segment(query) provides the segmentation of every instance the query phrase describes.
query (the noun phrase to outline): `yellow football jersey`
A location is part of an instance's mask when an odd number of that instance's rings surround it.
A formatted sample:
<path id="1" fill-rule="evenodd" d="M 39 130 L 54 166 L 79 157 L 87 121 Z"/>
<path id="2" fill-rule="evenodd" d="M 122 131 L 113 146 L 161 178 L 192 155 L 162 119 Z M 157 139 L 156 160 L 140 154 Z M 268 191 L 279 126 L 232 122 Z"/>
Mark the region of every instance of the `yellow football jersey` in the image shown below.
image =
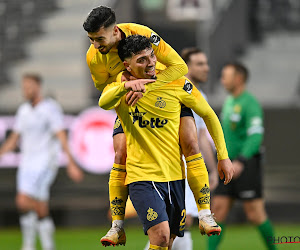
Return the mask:
<path id="1" fill-rule="evenodd" d="M 120 83 L 116 82 L 107 86 L 99 100 L 99 106 L 105 109 L 110 109 L 115 108 L 120 119 L 126 136 L 127 148 L 127 158 L 126 162 L 127 178 L 127 184 L 138 181 L 153 181 L 162 182 L 178 180 L 185 178 L 185 170 L 181 161 L 181 152 L 179 144 L 179 131 L 181 104 L 191 108 L 199 115 L 203 118 L 215 143 L 219 160 L 228 158 L 228 155 L 221 126 L 217 116 L 198 90 L 185 76 L 178 79 L 159 88 L 154 91 L 150 91 L 142 98 L 138 102 L 135 106 L 128 106 L 125 102 L 125 95 L 128 91 L 124 88 L 124 83 Z"/>
<path id="2" fill-rule="evenodd" d="M 187 73 L 188 69 L 185 63 L 175 50 L 156 34 L 154 31 L 147 27 L 142 25 L 131 23 L 124 23 L 117 25 L 122 32 L 127 36 L 138 34 L 146 36 L 151 38 L 153 49 L 158 61 L 156 68 L 162 70 L 157 76 L 157 81 L 152 86 L 152 88 L 156 88 L 179 78 Z M 114 82 L 118 74 L 125 69 L 123 64 L 118 55 L 117 48 L 112 48 L 108 54 L 101 54 L 92 44 L 87 52 L 86 59 L 96 88 L 101 91 L 105 88 L 107 84 Z"/>

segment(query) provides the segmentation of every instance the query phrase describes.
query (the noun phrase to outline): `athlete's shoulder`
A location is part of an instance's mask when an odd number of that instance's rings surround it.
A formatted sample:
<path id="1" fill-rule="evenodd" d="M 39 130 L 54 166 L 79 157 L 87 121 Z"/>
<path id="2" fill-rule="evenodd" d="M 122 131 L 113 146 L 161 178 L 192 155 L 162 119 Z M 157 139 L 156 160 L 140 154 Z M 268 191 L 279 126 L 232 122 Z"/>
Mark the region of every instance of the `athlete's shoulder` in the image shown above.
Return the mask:
<path id="1" fill-rule="evenodd" d="M 50 97 L 46 97 L 48 98 L 45 98 L 42 102 L 43 109 L 51 114 L 53 112 L 60 112 L 58 113 L 62 112 L 62 108 L 60 104 L 54 99 Z"/>
<path id="2" fill-rule="evenodd" d="M 184 86 L 186 83 L 187 82 L 191 83 L 191 81 L 187 80 L 189 79 L 184 76 L 183 76 L 167 84 L 170 85 L 178 87 L 184 87 Z"/>
<path id="3" fill-rule="evenodd" d="M 181 89 L 183 91 L 188 92 L 186 93 L 191 94 L 193 90 L 196 87 L 193 84 L 187 77 L 183 76 L 179 78 L 178 79 L 173 81 L 168 84 L 169 86 L 173 86 L 177 89 Z"/>
<path id="4" fill-rule="evenodd" d="M 124 32 L 126 36 L 133 35 L 142 35 L 147 36 L 149 37 L 153 31 L 153 30 L 146 26 L 140 24 L 132 23 L 121 23 L 116 25 Z"/>
<path id="5" fill-rule="evenodd" d="M 86 60 L 89 67 L 91 66 L 91 63 L 93 59 L 94 59 L 97 54 L 98 51 L 95 48 L 95 47 L 91 44 L 86 54 Z"/>
<path id="6" fill-rule="evenodd" d="M 17 111 L 17 115 L 20 115 L 25 113 L 29 111 L 30 109 L 31 104 L 27 102 L 22 103 L 18 108 Z"/>
<path id="7" fill-rule="evenodd" d="M 251 93 L 247 91 L 244 92 L 244 97 L 246 100 L 247 105 L 249 104 L 258 105 L 256 106 L 261 106 L 257 98 Z"/>

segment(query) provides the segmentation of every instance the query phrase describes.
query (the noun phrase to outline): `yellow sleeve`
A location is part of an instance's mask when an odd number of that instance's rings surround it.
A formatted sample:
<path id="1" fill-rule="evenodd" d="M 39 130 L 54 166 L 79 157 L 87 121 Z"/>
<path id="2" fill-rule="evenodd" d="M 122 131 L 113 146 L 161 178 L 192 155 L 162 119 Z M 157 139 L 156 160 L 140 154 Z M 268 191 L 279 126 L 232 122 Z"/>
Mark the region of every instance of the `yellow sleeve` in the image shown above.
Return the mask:
<path id="1" fill-rule="evenodd" d="M 123 72 L 121 72 L 117 77 L 118 82 L 114 82 L 107 85 L 104 89 L 99 99 L 98 104 L 100 107 L 106 110 L 109 110 L 115 108 L 120 105 L 121 99 L 128 91 L 129 90 L 126 90 L 124 86 L 125 82 L 121 82 L 121 76 Z"/>
<path id="2" fill-rule="evenodd" d="M 178 97 L 181 102 L 186 106 L 194 110 L 196 114 L 202 117 L 213 140 L 217 151 L 218 160 L 228 159 L 228 154 L 225 142 L 223 131 L 219 120 L 217 116 L 213 110 L 202 95 L 194 85 L 185 78 L 183 78 L 177 81 L 181 83 L 175 90 Z"/>
<path id="3" fill-rule="evenodd" d="M 145 26 L 140 25 L 136 25 L 136 33 L 145 36 L 150 37 L 152 43 L 152 47 L 157 58 L 158 62 L 166 66 L 166 69 L 162 70 L 157 76 L 157 81 L 151 84 L 146 86 L 147 91 L 153 90 L 160 87 L 165 85 L 170 82 L 174 81 L 188 73 L 188 68 L 184 61 L 174 49 L 160 37 L 152 30 Z"/>
<path id="4" fill-rule="evenodd" d="M 109 74 L 106 70 L 105 66 L 100 63 L 91 63 L 95 56 L 97 51 L 94 48 L 92 44 L 87 52 L 86 57 L 87 64 L 90 70 L 91 76 L 94 83 L 94 85 L 99 91 L 103 91 L 103 90 L 107 84 L 109 84 L 115 81 L 116 79 L 116 75 L 114 76 L 109 76 Z"/>

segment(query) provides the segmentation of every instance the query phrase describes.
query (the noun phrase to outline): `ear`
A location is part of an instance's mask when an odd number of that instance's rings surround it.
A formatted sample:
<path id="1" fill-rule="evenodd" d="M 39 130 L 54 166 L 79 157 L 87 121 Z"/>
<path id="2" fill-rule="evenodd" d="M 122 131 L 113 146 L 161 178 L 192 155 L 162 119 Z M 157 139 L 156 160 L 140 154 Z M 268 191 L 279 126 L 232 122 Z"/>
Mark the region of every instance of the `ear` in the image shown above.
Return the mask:
<path id="1" fill-rule="evenodd" d="M 240 74 L 236 74 L 236 78 L 239 84 L 242 84 L 244 81 L 244 77 Z"/>
<path id="2" fill-rule="evenodd" d="M 123 60 L 124 67 L 125 65 L 126 70 L 130 72 L 131 70 L 129 63 L 128 61 L 127 63 L 126 59 L 124 62 Z"/>
<path id="3" fill-rule="evenodd" d="M 118 32 L 118 28 L 117 25 L 114 25 L 113 29 L 113 33 L 115 36 Z"/>

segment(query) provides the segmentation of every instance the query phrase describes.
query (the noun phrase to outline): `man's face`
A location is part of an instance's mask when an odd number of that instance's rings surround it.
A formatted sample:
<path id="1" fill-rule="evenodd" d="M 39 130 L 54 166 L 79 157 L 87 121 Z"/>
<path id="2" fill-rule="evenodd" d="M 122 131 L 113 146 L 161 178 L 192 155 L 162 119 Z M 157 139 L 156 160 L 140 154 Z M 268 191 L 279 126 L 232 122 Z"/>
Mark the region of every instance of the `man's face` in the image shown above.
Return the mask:
<path id="1" fill-rule="evenodd" d="M 222 69 L 221 78 L 221 82 L 225 89 L 230 92 L 233 92 L 237 85 L 236 73 L 234 68 L 231 66 L 226 66 Z"/>
<path id="2" fill-rule="evenodd" d="M 195 81 L 198 82 L 202 83 L 207 82 L 209 70 L 210 70 L 208 63 L 208 61 L 206 55 L 203 53 L 198 53 L 196 54 L 192 54 L 188 63 L 189 75 L 190 78 Z"/>
<path id="3" fill-rule="evenodd" d="M 112 26 L 106 28 L 102 27 L 96 32 L 88 32 L 88 36 L 90 40 L 90 42 L 94 45 L 95 49 L 98 49 L 101 54 L 107 54 L 111 49 L 113 47 L 117 44 L 116 33 L 117 35 L 117 26 L 113 25 L 110 25 Z"/>
<path id="4" fill-rule="evenodd" d="M 29 101 L 33 101 L 40 93 L 40 86 L 35 80 L 28 77 L 24 77 L 22 80 L 22 85 L 23 95 L 25 99 Z"/>
<path id="5" fill-rule="evenodd" d="M 147 48 L 139 53 L 139 54 L 134 55 L 130 58 L 125 59 L 124 64 L 127 70 L 135 77 L 141 79 L 154 79 L 156 74 L 155 71 L 157 59 L 152 48 Z"/>

